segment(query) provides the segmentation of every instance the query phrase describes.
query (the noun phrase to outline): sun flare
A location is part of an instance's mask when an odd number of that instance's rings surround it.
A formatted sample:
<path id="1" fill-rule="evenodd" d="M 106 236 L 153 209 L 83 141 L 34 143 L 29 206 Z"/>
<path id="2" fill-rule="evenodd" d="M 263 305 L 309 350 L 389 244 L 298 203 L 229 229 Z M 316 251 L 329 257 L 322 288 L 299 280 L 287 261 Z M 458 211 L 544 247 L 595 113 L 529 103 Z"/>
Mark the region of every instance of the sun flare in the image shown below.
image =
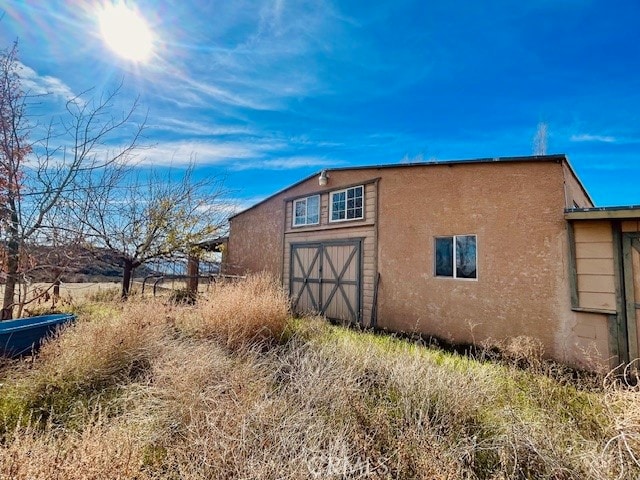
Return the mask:
<path id="1" fill-rule="evenodd" d="M 142 16 L 138 12 L 119 2 L 115 4 L 107 3 L 99 13 L 98 17 L 101 33 L 104 41 L 111 50 L 124 59 L 137 62 L 144 62 L 149 59 L 153 50 L 153 33 Z"/>

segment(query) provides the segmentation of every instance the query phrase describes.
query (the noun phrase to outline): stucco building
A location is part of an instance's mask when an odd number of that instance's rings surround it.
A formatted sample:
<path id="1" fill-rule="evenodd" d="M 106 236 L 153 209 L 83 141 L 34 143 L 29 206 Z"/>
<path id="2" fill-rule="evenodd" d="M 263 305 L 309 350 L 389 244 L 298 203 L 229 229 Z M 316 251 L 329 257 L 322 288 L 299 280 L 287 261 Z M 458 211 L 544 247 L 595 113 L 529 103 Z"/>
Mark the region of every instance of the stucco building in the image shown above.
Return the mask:
<path id="1" fill-rule="evenodd" d="M 418 332 L 456 343 L 476 343 L 487 340 L 526 335 L 540 339 L 548 356 L 574 365 L 609 367 L 637 356 L 638 333 L 635 298 L 640 300 L 638 244 L 640 208 L 597 209 L 564 155 L 551 155 L 330 169 L 304 179 L 231 218 L 226 264 L 237 273 L 266 271 L 282 281 L 297 311 L 317 311 L 332 319 L 403 332 Z"/>

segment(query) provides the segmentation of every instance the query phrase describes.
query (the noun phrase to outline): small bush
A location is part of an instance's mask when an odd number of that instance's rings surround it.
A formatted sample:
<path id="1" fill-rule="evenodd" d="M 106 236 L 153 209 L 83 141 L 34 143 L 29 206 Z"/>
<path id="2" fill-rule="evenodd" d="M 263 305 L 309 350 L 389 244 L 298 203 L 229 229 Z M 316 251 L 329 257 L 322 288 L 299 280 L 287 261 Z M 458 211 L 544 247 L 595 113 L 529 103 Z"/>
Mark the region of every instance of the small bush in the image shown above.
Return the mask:
<path id="1" fill-rule="evenodd" d="M 192 315 L 182 318 L 181 325 L 185 330 L 201 338 L 214 338 L 229 347 L 236 348 L 240 346 L 261 342 L 280 341 L 285 330 L 290 316 L 289 301 L 281 286 L 267 275 L 256 275 L 239 282 L 225 282 L 214 284 Z"/>
<path id="2" fill-rule="evenodd" d="M 185 304 L 192 305 L 196 303 L 197 297 L 197 293 L 187 288 L 179 289 L 172 290 L 169 296 L 169 302 L 177 304 Z"/>
<path id="3" fill-rule="evenodd" d="M 98 289 L 87 294 L 86 299 L 90 302 L 113 302 L 121 300 L 121 287 L 115 286 L 108 287 L 98 287 Z"/>

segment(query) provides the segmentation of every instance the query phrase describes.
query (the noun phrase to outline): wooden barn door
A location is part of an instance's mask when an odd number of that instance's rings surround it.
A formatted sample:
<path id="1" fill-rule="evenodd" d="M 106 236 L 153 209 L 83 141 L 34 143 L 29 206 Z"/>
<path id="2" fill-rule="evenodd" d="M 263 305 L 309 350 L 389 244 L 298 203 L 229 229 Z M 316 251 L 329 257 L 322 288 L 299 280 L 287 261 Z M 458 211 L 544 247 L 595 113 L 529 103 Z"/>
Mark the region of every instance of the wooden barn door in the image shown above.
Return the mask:
<path id="1" fill-rule="evenodd" d="M 294 310 L 301 313 L 312 312 L 320 313 L 331 319 L 346 323 L 356 323 L 361 321 L 360 308 L 361 286 L 361 239 L 352 240 L 297 244 L 291 244 L 290 289 Z"/>
<path id="2" fill-rule="evenodd" d="M 640 357 L 639 347 L 640 339 L 640 233 L 625 233 L 623 236 L 623 262 L 627 328 L 629 355 L 630 360 Z"/>

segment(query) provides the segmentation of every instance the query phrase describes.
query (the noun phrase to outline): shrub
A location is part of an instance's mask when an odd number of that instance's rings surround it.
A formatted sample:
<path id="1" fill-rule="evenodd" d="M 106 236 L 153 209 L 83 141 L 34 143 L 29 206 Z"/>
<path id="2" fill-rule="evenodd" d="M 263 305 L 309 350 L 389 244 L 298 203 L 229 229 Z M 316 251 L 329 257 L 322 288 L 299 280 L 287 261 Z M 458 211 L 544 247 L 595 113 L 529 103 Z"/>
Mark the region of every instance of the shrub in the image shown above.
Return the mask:
<path id="1" fill-rule="evenodd" d="M 181 326 L 187 331 L 201 338 L 211 338 L 233 348 L 254 343 L 276 341 L 280 340 L 286 328 L 290 314 L 288 298 L 280 285 L 267 275 L 255 275 L 241 281 L 215 283 L 191 315 L 184 316 L 181 320 Z"/>
<path id="2" fill-rule="evenodd" d="M 98 286 L 97 289 L 87 294 L 86 299 L 90 302 L 113 302 L 121 300 L 121 288 L 118 286 L 110 286 L 106 287 Z"/>
<path id="3" fill-rule="evenodd" d="M 192 305 L 196 303 L 197 297 L 197 293 L 189 289 L 185 288 L 178 289 L 172 290 L 169 296 L 169 302 L 177 304 L 187 304 Z"/>

